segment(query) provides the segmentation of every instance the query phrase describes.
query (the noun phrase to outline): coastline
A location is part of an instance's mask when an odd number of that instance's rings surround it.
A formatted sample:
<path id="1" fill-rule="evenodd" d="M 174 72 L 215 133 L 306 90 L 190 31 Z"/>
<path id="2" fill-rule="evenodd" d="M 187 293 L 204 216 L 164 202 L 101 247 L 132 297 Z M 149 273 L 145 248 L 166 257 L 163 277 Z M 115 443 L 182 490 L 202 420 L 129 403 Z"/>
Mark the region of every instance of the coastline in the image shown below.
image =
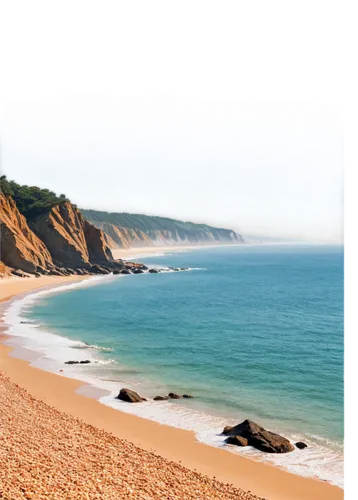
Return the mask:
<path id="1" fill-rule="evenodd" d="M 85 396 L 74 392 L 85 386 L 83 382 L 47 372 L 31 366 L 26 361 L 11 357 L 12 347 L 1 344 L 0 351 L 1 369 L 5 371 L 12 381 L 29 391 L 31 395 L 70 415 L 80 418 L 85 422 L 131 442 L 143 449 L 156 453 L 165 458 L 207 475 L 266 498 L 275 499 L 315 499 L 319 498 L 332 499 L 343 498 L 343 490 L 326 482 L 294 475 L 269 464 L 265 464 L 216 448 L 198 442 L 193 432 L 171 427 L 113 409 Z M 58 285 L 85 278 L 81 277 L 58 278 L 58 277 L 47 278 L 12 279 L 0 281 L 0 301 L 8 300 L 13 296 L 53 285 Z M 6 307 L 9 302 L 1 304 Z M 159 248 L 152 249 L 157 253 Z"/>
<path id="2" fill-rule="evenodd" d="M 159 255 L 167 254 L 173 252 L 180 252 L 187 251 L 200 250 L 210 248 L 217 248 L 238 246 L 242 246 L 245 244 L 237 244 L 233 243 L 233 244 L 189 245 L 168 246 L 158 247 L 160 246 L 146 247 L 140 247 L 136 248 L 134 247 L 127 249 L 119 248 L 111 249 L 114 259 L 137 259 Z"/>

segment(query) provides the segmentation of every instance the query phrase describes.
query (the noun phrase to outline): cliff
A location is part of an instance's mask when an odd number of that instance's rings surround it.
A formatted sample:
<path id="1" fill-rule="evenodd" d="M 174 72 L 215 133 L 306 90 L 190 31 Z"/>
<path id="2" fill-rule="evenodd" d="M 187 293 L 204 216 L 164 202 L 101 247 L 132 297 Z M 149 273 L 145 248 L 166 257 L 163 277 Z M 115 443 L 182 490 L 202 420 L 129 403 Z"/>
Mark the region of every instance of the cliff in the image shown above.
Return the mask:
<path id="1" fill-rule="evenodd" d="M 8 267 L 15 274 L 22 275 L 22 272 L 33 274 L 80 274 L 108 272 L 122 263 L 114 261 L 103 231 L 89 223 L 75 206 L 68 202 L 58 203 L 32 219 L 28 220 L 20 212 L 11 196 L 0 193 L 0 220 L 1 224 L 0 255 L 2 275 Z"/>
<path id="2" fill-rule="evenodd" d="M 75 268 L 88 268 L 92 262 L 103 264 L 110 262 L 113 258 L 110 250 L 106 243 L 103 232 L 86 221 L 79 210 L 69 202 L 65 202 L 55 206 L 49 211 L 37 217 L 31 224 L 33 230 L 39 238 L 43 241 L 50 252 L 54 262 L 59 266 Z"/>
<path id="3" fill-rule="evenodd" d="M 54 268 L 51 254 L 44 244 L 30 228 L 25 218 L 19 211 L 15 203 L 11 197 L 7 197 L 1 192 L 0 196 L 1 250 L 1 259 L 6 266 L 16 269 L 20 269 L 26 272 L 33 273 Z"/>
<path id="4" fill-rule="evenodd" d="M 183 245 L 244 243 L 242 236 L 233 230 L 213 227 L 205 224 L 199 224 L 161 217 L 136 214 L 118 213 L 111 213 L 92 210 L 80 209 L 84 216 L 91 223 L 105 232 L 108 245 L 112 248 L 123 248 L 147 246 L 172 246 Z"/>
<path id="5" fill-rule="evenodd" d="M 105 274 L 110 272 L 127 274 L 131 272 L 142 272 L 146 267 L 140 264 L 128 263 L 113 258 L 110 248 L 123 248 L 148 246 L 244 243 L 241 235 L 232 230 L 214 227 L 204 224 L 198 224 L 161 217 L 122 213 L 110 213 L 91 210 L 80 210 L 68 200 L 64 194 L 58 196 L 52 191 L 34 186 L 21 185 L 0 176 L 0 221 L 1 225 L 0 252 L 0 275 L 4 276 L 10 273 L 22 276 L 26 273 L 35 275 L 48 274 L 60 275 L 101 273 Z"/>

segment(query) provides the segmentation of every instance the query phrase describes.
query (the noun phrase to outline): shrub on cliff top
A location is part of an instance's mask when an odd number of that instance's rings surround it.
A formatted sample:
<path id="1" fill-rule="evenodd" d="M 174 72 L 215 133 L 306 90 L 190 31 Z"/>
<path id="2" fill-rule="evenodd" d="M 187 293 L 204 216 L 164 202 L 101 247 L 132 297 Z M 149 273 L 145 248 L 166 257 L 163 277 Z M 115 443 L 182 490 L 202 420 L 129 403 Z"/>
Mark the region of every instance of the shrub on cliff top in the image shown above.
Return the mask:
<path id="1" fill-rule="evenodd" d="M 69 201 L 63 193 L 59 197 L 53 192 L 47 189 L 42 189 L 36 186 L 19 185 L 14 181 L 8 181 L 6 176 L 0 176 L 0 182 L 1 192 L 7 196 L 11 196 L 14 200 L 20 212 L 27 218 L 31 219 L 47 211 L 57 204 Z"/>

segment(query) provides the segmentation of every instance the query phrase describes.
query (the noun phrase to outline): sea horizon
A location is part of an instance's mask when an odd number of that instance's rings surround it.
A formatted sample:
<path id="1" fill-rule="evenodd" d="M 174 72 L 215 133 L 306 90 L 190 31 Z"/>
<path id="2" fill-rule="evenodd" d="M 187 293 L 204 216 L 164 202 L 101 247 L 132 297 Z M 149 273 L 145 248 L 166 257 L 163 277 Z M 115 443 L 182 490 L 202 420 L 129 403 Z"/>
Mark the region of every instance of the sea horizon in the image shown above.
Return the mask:
<path id="1" fill-rule="evenodd" d="M 11 333 L 16 329 L 14 344 L 42 354 L 30 364 L 51 371 L 65 370 L 65 375 L 79 379 L 109 393 L 98 398 L 103 404 L 169 425 L 194 431 L 198 440 L 258 460 L 265 460 L 299 475 L 319 478 L 343 487 L 343 407 L 341 399 L 343 384 L 343 303 L 342 299 L 343 245 L 281 244 L 268 243 L 175 250 L 162 254 L 141 255 L 140 259 L 149 267 L 186 266 L 188 271 L 146 275 L 94 277 L 81 283 L 35 293 L 14 302 L 5 317 Z M 224 444 L 221 434 L 224 425 L 234 424 L 249 418 L 289 438 L 292 442 L 304 440 L 309 448 L 282 455 L 273 456 L 250 449 L 239 449 Z M 148 399 L 174 391 L 193 393 L 194 398 L 187 401 L 149 402 L 138 405 L 124 404 L 114 397 L 124 385 L 135 390 Z M 235 357 L 225 366 L 231 348 L 237 350 L 244 340 L 258 338 L 249 346 L 248 357 Z M 325 369 L 334 377 L 334 370 L 329 363 L 331 355 L 335 359 L 337 372 L 334 384 L 337 394 L 330 400 Z M 224 302 L 232 284 L 241 291 L 238 297 L 244 303 Z M 91 359 L 91 365 L 79 367 L 64 365 L 70 359 Z M 316 374 L 309 351 L 315 350 L 316 364 L 322 363 L 323 374 Z M 306 333 L 307 324 L 312 328 L 310 336 L 304 338 L 306 347 L 299 344 L 299 332 Z M 305 379 L 300 365 L 306 360 L 313 380 Z M 186 331 L 191 329 L 195 355 L 191 358 Z M 211 307 L 222 329 L 219 335 L 210 315 Z M 153 316 L 152 303 L 143 302 L 143 296 L 155 300 L 157 317 Z M 115 338 L 116 324 L 120 319 L 123 330 L 119 339 Z M 328 315 L 322 307 L 324 297 L 333 307 Z M 327 336 L 329 355 L 323 354 L 322 337 Z M 287 360 L 276 356 L 276 349 L 286 349 Z M 265 366 L 265 351 L 270 350 L 271 362 Z M 290 343 L 295 340 L 297 353 L 290 351 Z M 324 287 L 330 288 L 330 295 L 322 297 Z M 289 310 L 283 306 L 288 299 L 291 305 Z M 148 359 L 155 354 L 157 358 L 153 364 Z M 171 343 L 171 348 L 166 343 L 166 333 Z M 286 380 L 283 371 L 291 370 Z M 334 270 L 333 275 L 327 276 L 327 270 Z M 214 342 L 211 349 L 204 343 Z M 176 358 L 175 348 L 182 357 Z M 239 362 L 243 368 L 236 372 Z M 255 362 L 255 353 L 261 351 Z M 258 384 L 251 383 L 256 376 Z M 263 324 L 267 330 L 263 336 Z"/>

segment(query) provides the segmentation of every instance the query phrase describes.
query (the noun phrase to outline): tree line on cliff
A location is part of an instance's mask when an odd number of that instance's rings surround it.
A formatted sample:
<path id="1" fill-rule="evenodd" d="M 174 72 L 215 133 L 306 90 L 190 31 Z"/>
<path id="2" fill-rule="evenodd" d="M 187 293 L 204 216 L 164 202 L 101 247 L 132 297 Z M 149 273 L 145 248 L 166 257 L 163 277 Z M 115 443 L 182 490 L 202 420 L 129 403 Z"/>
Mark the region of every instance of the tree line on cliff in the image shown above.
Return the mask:
<path id="1" fill-rule="evenodd" d="M 61 194 L 58 196 L 54 192 L 47 189 L 43 189 L 36 186 L 21 185 L 12 180 L 8 180 L 6 176 L 4 175 L 0 177 L 0 185 L 1 191 L 4 195 L 12 197 L 15 202 L 18 209 L 26 218 L 30 220 L 47 211 L 58 204 L 68 202 L 70 201 L 65 194 Z"/>

